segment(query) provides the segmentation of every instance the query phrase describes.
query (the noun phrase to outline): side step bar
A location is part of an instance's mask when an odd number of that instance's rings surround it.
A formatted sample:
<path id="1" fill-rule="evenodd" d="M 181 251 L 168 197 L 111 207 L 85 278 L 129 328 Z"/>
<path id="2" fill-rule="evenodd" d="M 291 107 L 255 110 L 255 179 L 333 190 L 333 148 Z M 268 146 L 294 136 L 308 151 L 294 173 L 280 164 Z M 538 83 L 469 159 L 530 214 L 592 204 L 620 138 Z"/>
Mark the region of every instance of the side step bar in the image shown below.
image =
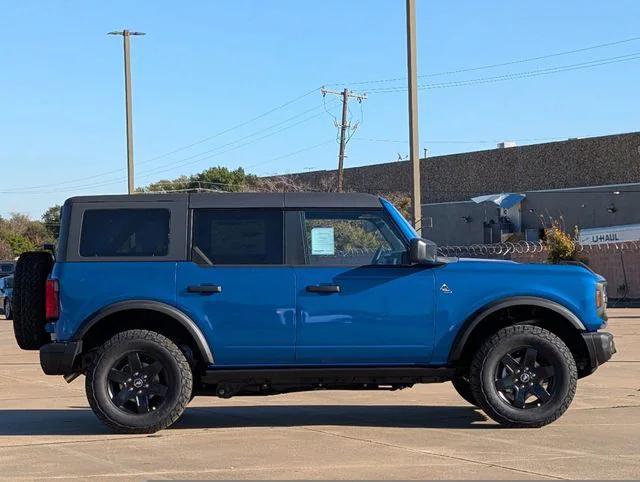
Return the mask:
<path id="1" fill-rule="evenodd" d="M 280 368 L 229 368 L 208 369 L 200 381 L 206 384 L 234 383 L 251 384 L 281 384 L 285 383 L 304 384 L 323 384 L 328 385 L 343 384 L 348 385 L 364 383 L 371 383 L 380 385 L 395 384 L 434 383 L 450 381 L 457 369 L 449 367 L 418 367 L 414 366 L 382 367 L 351 367 L 302 367 Z"/>

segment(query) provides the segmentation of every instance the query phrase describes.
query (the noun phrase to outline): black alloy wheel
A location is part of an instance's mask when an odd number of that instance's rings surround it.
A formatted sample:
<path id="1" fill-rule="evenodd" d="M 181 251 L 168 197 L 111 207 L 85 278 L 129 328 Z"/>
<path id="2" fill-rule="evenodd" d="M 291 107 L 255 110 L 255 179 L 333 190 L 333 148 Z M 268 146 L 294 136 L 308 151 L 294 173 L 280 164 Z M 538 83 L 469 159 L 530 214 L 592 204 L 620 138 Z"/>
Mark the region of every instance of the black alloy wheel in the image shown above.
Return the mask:
<path id="1" fill-rule="evenodd" d="M 99 419 L 114 431 L 124 433 L 152 433 L 170 426 L 181 416 L 193 392 L 193 372 L 184 354 L 174 341 L 159 333 L 146 330 L 129 330 L 115 335 L 101 346 L 97 350 L 91 364 L 87 367 L 85 384 L 87 397 L 92 409 Z"/>
<path id="2" fill-rule="evenodd" d="M 483 341 L 472 358 L 469 379 L 474 399 L 487 415 L 504 426 L 526 428 L 541 427 L 550 423 L 558 418 L 567 410 L 573 399 L 577 385 L 577 370 L 574 356 L 564 341 L 555 334 L 535 324 L 522 324 L 505 327 Z"/>
<path id="3" fill-rule="evenodd" d="M 115 406 L 129 413 L 142 414 L 157 410 L 165 401 L 170 389 L 168 385 L 166 371 L 161 361 L 150 354 L 136 351 L 127 354 L 115 363 L 107 375 L 108 391 L 111 399 Z"/>
<path id="4" fill-rule="evenodd" d="M 554 375 L 555 371 L 552 365 L 541 356 L 535 348 L 529 347 L 522 347 L 503 356 L 496 368 L 495 383 L 497 391 L 506 402 L 519 409 L 527 409 L 541 406 L 552 398 L 554 391 Z"/>

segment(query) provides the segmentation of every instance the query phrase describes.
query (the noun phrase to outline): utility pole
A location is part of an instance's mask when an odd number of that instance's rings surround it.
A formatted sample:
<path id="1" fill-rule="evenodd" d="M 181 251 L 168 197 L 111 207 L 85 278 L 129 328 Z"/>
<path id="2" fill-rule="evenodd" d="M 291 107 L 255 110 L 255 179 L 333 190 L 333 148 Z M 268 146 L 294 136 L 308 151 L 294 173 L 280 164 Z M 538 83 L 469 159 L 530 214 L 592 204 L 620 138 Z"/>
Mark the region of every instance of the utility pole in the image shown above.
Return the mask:
<path id="1" fill-rule="evenodd" d="M 409 125 L 410 154 L 412 174 L 412 220 L 415 228 L 420 236 L 422 233 L 421 191 L 420 168 L 419 146 L 418 127 L 418 102 L 417 79 L 417 58 L 415 4 L 415 0 L 406 0 L 407 44 L 408 95 Z"/>
<path id="2" fill-rule="evenodd" d="M 128 193 L 133 194 L 135 190 L 134 181 L 133 137 L 132 105 L 131 84 L 130 49 L 130 36 L 140 36 L 146 34 L 142 32 L 132 32 L 126 29 L 121 31 L 113 31 L 108 33 L 108 35 L 122 35 L 123 39 L 124 59 L 125 91 L 126 121 L 127 162 L 128 182 Z"/>
<path id="3" fill-rule="evenodd" d="M 342 97 L 342 117 L 340 125 L 335 125 L 340 128 L 340 144 L 338 162 L 338 168 L 337 191 L 342 193 L 343 187 L 343 175 L 346 144 L 348 141 L 347 134 L 350 127 L 351 127 L 348 118 L 348 101 L 351 96 L 361 102 L 367 98 L 366 94 L 360 94 L 352 92 L 345 88 L 342 92 L 333 91 L 322 88 L 321 91 L 324 97 L 328 94 L 334 95 Z M 357 128 L 357 124 L 354 128 Z"/>

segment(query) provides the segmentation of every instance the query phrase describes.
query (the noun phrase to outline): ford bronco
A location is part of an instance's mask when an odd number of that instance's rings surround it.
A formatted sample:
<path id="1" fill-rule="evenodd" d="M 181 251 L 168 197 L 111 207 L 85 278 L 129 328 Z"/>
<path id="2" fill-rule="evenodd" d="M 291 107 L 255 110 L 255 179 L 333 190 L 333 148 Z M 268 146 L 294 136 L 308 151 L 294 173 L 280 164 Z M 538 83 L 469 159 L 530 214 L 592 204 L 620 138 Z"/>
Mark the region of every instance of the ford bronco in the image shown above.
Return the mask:
<path id="1" fill-rule="evenodd" d="M 60 237 L 54 256 L 48 252 L 25 252 L 17 262 L 13 300 L 14 332 L 20 348 L 39 351 L 43 373 L 64 376 L 68 382 L 84 374 L 88 402 L 100 420 L 117 432 L 148 433 L 168 427 L 178 419 L 193 396 L 265 395 L 316 389 L 399 390 L 421 383 L 450 381 L 464 399 L 504 426 L 541 427 L 564 414 L 575 395 L 577 379 L 591 374 L 615 352 L 612 335 L 600 330 L 606 326 L 606 281 L 581 264 L 522 264 L 506 261 L 438 257 L 436 245 L 421 238 L 391 203 L 373 195 L 349 193 L 181 193 L 148 195 L 76 197 L 67 200 L 62 209 Z"/>

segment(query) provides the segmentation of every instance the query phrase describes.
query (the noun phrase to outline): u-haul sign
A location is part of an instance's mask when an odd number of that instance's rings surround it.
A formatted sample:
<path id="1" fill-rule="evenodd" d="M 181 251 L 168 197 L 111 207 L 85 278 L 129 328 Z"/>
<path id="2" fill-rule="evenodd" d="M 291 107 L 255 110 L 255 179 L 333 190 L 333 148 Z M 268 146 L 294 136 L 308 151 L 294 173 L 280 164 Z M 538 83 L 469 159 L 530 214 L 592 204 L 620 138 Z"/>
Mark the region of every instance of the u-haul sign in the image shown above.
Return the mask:
<path id="1" fill-rule="evenodd" d="M 614 243 L 618 243 L 628 241 L 640 241 L 640 224 L 633 224 L 631 225 L 624 225 L 601 228 L 584 229 L 580 231 L 580 243 L 584 245 L 592 245 Z"/>

